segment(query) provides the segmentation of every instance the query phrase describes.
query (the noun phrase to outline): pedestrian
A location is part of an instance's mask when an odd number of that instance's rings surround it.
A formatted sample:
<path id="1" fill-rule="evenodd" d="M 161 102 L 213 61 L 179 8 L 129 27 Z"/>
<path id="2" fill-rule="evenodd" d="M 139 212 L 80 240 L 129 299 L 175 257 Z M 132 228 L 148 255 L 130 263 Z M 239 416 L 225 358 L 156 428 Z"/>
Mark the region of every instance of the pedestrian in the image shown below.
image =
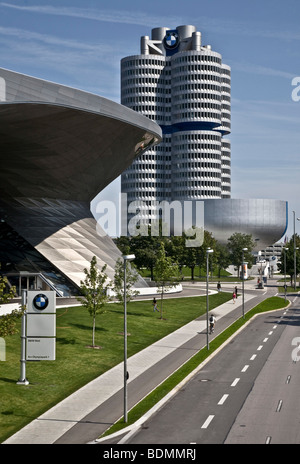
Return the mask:
<path id="1" fill-rule="evenodd" d="M 159 309 L 157 307 L 157 302 L 155 296 L 153 299 L 153 309 L 154 313 L 155 311 L 159 312 Z"/>
<path id="2" fill-rule="evenodd" d="M 236 294 L 234 290 L 232 297 L 233 299 L 233 303 L 235 303 L 236 298 Z"/>
<path id="3" fill-rule="evenodd" d="M 236 286 L 234 291 L 236 295 L 236 299 L 238 296 L 238 291 L 237 286 Z"/>
<path id="4" fill-rule="evenodd" d="M 221 287 L 220 280 L 217 285 L 217 289 L 219 293 L 221 291 Z"/>

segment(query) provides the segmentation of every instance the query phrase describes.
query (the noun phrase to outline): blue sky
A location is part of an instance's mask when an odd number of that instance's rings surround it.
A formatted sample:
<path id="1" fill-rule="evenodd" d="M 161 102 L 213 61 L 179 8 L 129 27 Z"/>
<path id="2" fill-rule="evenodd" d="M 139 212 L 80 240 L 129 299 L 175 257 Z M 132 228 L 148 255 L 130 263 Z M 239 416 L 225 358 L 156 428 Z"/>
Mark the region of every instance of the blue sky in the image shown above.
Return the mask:
<path id="1" fill-rule="evenodd" d="M 300 218 L 300 102 L 292 100 L 292 80 L 300 74 L 300 0 L 249 0 L 188 0 L 184 2 L 164 1 L 111 0 L 107 2 L 99 0 L 9 0 L 0 2 L 0 67 L 71 86 L 95 93 L 118 102 L 120 101 L 120 61 L 122 57 L 140 53 L 140 36 L 151 35 L 151 28 L 164 26 L 172 28 L 180 25 L 191 24 L 201 31 L 203 44 L 209 44 L 223 56 L 223 61 L 232 67 L 232 132 L 230 136 L 232 147 L 232 198 L 275 198 L 289 201 L 289 237 L 293 231 L 293 209 Z M 300 234 L 300 222 L 296 222 L 296 232 Z"/>

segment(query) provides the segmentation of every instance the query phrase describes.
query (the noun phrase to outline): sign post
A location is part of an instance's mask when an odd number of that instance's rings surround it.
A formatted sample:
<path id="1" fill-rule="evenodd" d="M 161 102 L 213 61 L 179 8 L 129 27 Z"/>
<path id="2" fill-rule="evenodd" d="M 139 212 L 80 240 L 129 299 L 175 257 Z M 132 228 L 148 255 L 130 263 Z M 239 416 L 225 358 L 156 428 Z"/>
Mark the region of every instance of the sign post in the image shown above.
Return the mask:
<path id="1" fill-rule="evenodd" d="M 26 312 L 25 310 L 22 316 L 21 327 L 21 349 L 20 370 L 20 377 L 17 383 L 19 385 L 27 385 L 30 383 L 29 382 L 26 378 Z M 27 292 L 28 291 L 24 290 L 22 292 L 22 307 L 26 307 Z"/>
<path id="2" fill-rule="evenodd" d="M 22 317 L 21 340 L 21 357 L 20 378 L 17 384 L 28 386 L 29 382 L 26 378 L 26 361 L 55 360 L 56 354 L 56 305 L 55 303 L 56 295 L 54 291 L 23 291 L 22 296 L 22 304 L 26 309 Z"/>

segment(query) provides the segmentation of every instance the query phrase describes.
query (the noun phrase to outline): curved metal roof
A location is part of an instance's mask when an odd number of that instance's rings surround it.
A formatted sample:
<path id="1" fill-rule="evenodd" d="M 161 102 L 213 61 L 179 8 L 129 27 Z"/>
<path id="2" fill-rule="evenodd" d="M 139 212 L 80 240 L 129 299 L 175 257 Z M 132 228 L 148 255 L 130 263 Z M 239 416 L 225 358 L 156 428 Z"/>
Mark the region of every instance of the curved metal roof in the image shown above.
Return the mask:
<path id="1" fill-rule="evenodd" d="M 121 254 L 109 236 L 99 235 L 99 229 L 90 211 L 90 201 L 131 164 L 134 158 L 153 145 L 161 141 L 162 136 L 160 127 L 148 118 L 114 102 L 93 94 L 17 73 L 0 68 L 0 217 L 52 264 L 54 268 L 65 275 L 77 286 L 84 277 L 84 268 L 88 267 L 93 256 L 97 255 L 99 268 L 106 264 L 108 275 L 113 278 L 115 261 Z M 30 263 L 30 257 L 25 256 L 14 266 L 20 271 Z M 6 255 L 3 249 L 2 257 Z"/>

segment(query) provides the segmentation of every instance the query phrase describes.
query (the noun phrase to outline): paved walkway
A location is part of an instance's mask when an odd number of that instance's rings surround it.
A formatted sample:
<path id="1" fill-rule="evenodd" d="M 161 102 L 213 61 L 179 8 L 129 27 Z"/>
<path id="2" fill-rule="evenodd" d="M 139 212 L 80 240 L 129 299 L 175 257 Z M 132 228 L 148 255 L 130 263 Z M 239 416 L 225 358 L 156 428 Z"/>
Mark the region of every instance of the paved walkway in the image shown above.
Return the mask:
<path id="1" fill-rule="evenodd" d="M 95 439 L 115 421 L 122 415 L 122 411 L 114 411 L 116 402 L 111 400 L 119 395 L 118 401 L 122 403 L 123 381 L 124 375 L 122 362 L 65 399 L 5 441 L 6 444 L 42 444 L 65 443 L 86 443 Z M 206 319 L 202 317 L 184 326 L 128 359 L 128 371 L 130 375 L 128 383 L 128 389 L 144 375 L 148 374 L 150 391 L 165 378 L 160 376 L 163 370 L 158 364 L 168 358 L 168 367 L 172 369 L 172 356 L 178 358 L 176 350 L 181 349 L 186 360 L 202 347 L 195 348 L 188 345 L 191 340 L 198 339 L 197 334 L 206 332 Z M 241 310 L 242 298 L 240 296 L 234 305 L 232 300 L 213 310 L 219 325 L 220 321 L 237 309 Z M 252 280 L 245 285 L 245 305 L 259 294 L 260 298 L 268 288 L 254 292 L 255 284 Z M 88 432 L 96 435 L 84 435 L 88 424 L 99 426 Z M 140 394 L 144 395 L 143 388 L 137 385 Z M 110 413 L 116 413 L 115 417 L 109 417 Z M 206 338 L 203 334 L 201 345 Z M 151 383 L 155 376 L 155 381 L 151 388 Z M 85 430 L 79 428 L 85 424 Z M 171 374 L 166 369 L 166 376 Z"/>

